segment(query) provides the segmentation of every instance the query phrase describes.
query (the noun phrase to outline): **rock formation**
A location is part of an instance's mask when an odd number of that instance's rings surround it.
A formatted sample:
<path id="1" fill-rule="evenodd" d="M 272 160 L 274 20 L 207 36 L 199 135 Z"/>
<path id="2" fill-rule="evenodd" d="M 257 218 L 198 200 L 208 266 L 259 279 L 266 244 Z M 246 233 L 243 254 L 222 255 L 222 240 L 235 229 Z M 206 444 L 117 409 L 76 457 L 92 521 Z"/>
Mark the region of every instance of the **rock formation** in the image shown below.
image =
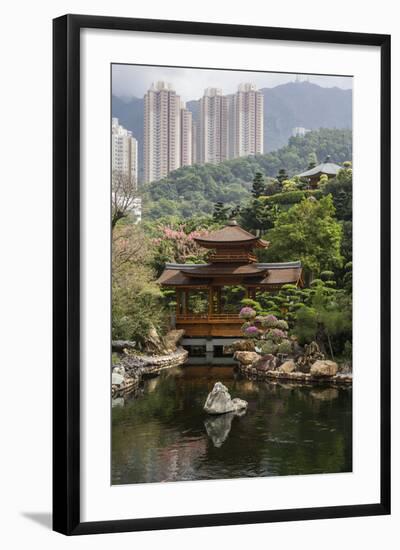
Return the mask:
<path id="1" fill-rule="evenodd" d="M 242 364 L 247 365 L 251 364 L 258 360 L 260 357 L 259 353 L 248 351 L 236 351 L 234 354 L 234 359 L 238 361 Z"/>
<path id="2" fill-rule="evenodd" d="M 222 414 L 230 412 L 236 412 L 247 408 L 248 403 L 242 399 L 236 398 L 232 399 L 227 388 L 220 382 L 216 382 L 212 390 L 209 394 L 204 405 L 204 410 L 209 414 Z"/>
<path id="3" fill-rule="evenodd" d="M 311 376 L 316 377 L 331 377 L 336 375 L 338 371 L 338 365 L 334 361 L 326 360 L 317 360 L 311 367 L 310 372 Z"/>

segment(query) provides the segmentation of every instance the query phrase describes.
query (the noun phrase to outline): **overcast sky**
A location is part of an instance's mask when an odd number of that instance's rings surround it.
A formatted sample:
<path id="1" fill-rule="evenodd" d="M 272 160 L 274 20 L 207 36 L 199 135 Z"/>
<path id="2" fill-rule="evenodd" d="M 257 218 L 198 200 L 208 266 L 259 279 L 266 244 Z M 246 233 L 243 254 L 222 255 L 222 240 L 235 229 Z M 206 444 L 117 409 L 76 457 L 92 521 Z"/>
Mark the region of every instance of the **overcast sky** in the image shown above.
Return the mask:
<path id="1" fill-rule="evenodd" d="M 296 75 L 283 73 L 252 72 L 221 70 L 189 69 L 164 67 L 125 65 L 112 65 L 112 90 L 114 95 L 129 98 L 133 96 L 142 98 L 153 82 L 159 80 L 164 80 L 171 83 L 178 94 L 185 101 L 200 98 L 203 94 L 204 89 L 208 87 L 215 87 L 222 88 L 224 93 L 231 93 L 236 91 L 239 83 L 246 82 L 252 82 L 260 88 L 271 87 L 296 80 Z M 352 77 L 340 76 L 298 75 L 299 80 L 306 80 L 324 87 L 332 87 L 336 86 L 343 89 L 352 89 Z"/>

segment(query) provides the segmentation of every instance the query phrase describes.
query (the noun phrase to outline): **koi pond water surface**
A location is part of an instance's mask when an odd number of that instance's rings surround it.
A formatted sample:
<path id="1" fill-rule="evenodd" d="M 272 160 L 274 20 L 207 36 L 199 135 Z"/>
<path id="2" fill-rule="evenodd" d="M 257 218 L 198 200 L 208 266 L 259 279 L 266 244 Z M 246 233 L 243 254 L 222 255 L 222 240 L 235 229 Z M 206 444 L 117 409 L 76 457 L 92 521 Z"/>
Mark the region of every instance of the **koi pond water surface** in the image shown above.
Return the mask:
<path id="1" fill-rule="evenodd" d="M 145 380 L 138 395 L 124 400 L 120 399 L 113 402 L 112 417 L 112 484 L 215 479 L 246 477 L 348 472 L 352 470 L 352 389 L 347 387 L 318 386 L 306 387 L 301 385 L 252 381 L 242 377 L 232 367 L 185 366 L 165 371 L 158 377 Z M 207 396 L 217 381 L 224 382 L 233 397 L 239 397 L 249 402 L 247 412 L 241 416 L 231 413 L 215 416 L 206 415 L 202 409 Z"/>

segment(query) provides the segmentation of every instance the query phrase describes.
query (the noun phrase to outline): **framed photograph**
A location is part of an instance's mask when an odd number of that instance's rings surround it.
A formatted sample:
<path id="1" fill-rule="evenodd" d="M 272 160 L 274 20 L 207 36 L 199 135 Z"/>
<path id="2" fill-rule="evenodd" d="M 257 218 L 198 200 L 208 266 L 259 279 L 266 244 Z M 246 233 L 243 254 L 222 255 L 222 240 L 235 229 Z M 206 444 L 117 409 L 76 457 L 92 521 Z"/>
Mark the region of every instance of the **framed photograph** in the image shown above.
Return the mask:
<path id="1" fill-rule="evenodd" d="M 75 15 L 54 19 L 54 530 L 68 535 L 390 514 L 390 37 L 385 35 Z"/>

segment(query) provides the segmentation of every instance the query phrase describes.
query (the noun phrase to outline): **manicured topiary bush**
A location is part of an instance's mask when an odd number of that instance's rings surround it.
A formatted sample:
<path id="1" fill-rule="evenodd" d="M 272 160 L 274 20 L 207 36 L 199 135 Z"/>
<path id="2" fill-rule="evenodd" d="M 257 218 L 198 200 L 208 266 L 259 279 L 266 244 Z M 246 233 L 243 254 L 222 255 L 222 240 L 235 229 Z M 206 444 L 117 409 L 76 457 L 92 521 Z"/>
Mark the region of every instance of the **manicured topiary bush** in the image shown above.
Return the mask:
<path id="1" fill-rule="evenodd" d="M 277 353 L 278 351 L 278 345 L 271 341 L 264 341 L 260 347 L 262 356 L 263 355 L 271 354 L 273 355 Z"/>
<path id="2" fill-rule="evenodd" d="M 278 346 L 278 353 L 285 355 L 287 355 L 291 353 L 292 349 L 292 345 L 290 341 L 288 340 L 283 340 Z"/>
<path id="3" fill-rule="evenodd" d="M 252 308 L 248 306 L 246 306 L 242 308 L 239 313 L 239 317 L 243 319 L 253 319 L 256 315 L 256 311 Z"/>
<path id="4" fill-rule="evenodd" d="M 259 333 L 260 333 L 259 329 L 255 326 L 254 325 L 250 325 L 244 329 L 244 334 L 248 337 L 254 338 L 258 337 Z"/>

